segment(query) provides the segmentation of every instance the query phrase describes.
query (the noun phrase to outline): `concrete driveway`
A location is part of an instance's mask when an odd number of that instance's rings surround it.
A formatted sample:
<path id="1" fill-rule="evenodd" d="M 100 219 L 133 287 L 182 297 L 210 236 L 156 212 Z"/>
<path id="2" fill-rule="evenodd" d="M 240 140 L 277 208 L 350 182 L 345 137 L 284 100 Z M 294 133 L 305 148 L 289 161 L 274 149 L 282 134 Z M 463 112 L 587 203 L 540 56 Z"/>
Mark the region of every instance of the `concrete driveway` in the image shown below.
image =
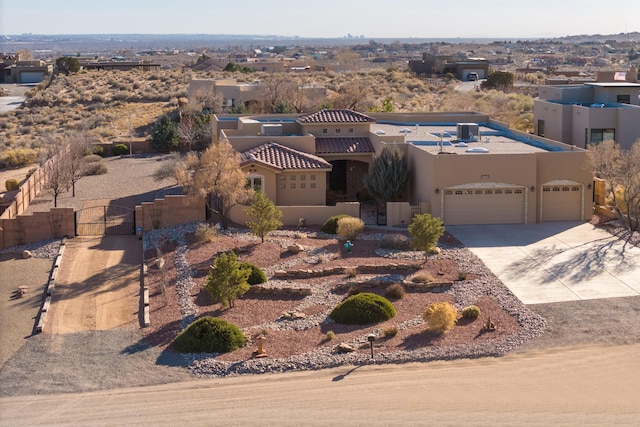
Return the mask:
<path id="1" fill-rule="evenodd" d="M 533 304 L 592 299 L 634 296 L 640 295 L 640 248 L 634 247 L 587 223 L 577 222 L 550 222 L 527 225 L 484 225 L 448 226 L 447 229 L 484 262 L 487 267 L 525 304 Z"/>

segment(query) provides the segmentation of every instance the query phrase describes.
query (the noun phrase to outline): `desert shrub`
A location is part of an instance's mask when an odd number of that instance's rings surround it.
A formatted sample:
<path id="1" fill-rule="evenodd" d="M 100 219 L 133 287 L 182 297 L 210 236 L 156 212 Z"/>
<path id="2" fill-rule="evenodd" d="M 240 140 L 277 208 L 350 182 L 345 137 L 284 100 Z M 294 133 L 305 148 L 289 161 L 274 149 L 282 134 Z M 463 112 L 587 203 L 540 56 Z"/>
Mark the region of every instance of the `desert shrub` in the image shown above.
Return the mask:
<path id="1" fill-rule="evenodd" d="M 435 279 L 431 273 L 427 272 L 420 272 L 415 275 L 411 280 L 415 283 L 431 283 L 435 282 Z"/>
<path id="2" fill-rule="evenodd" d="M 240 329 L 236 326 L 221 319 L 208 316 L 199 319 L 193 323 L 179 334 L 172 342 L 172 347 L 177 351 L 181 353 L 224 353 L 233 351 L 244 345 L 247 341 Z"/>
<path id="3" fill-rule="evenodd" d="M 102 162 L 90 162 L 92 163 L 87 163 L 83 165 L 82 172 L 83 170 L 83 175 L 89 176 L 107 174 L 107 166 Z"/>
<path id="4" fill-rule="evenodd" d="M 385 297 L 392 300 L 397 300 L 405 298 L 406 292 L 403 286 L 399 283 L 395 283 L 387 287 L 385 291 Z"/>
<path id="5" fill-rule="evenodd" d="M 38 154 L 36 150 L 30 149 L 23 148 L 19 149 L 9 149 L 0 154 L 0 167 L 20 167 L 35 163 L 37 159 Z"/>
<path id="6" fill-rule="evenodd" d="M 389 300 L 379 295 L 372 293 L 359 293 L 359 294 L 351 296 L 335 307 L 330 314 L 330 318 L 337 323 L 344 324 L 356 324 L 361 325 L 375 323 L 388 320 L 392 318 L 397 314 L 395 309 Z"/>
<path id="7" fill-rule="evenodd" d="M 385 234 L 379 243 L 379 247 L 382 249 L 407 250 L 410 249 L 410 240 L 407 236 L 400 234 L 393 233 L 395 234 Z"/>
<path id="8" fill-rule="evenodd" d="M 195 237 L 198 242 L 212 242 L 215 238 L 217 234 L 217 231 L 215 226 L 208 224 L 199 224 L 195 231 Z"/>
<path id="9" fill-rule="evenodd" d="M 82 160 L 85 164 L 100 162 L 102 161 L 102 157 L 96 154 L 91 154 L 84 156 Z"/>
<path id="10" fill-rule="evenodd" d="M 104 147 L 97 145 L 95 146 L 93 146 L 89 149 L 89 153 L 92 154 L 99 155 L 97 156 L 103 157 L 104 155 Z"/>
<path id="11" fill-rule="evenodd" d="M 464 270 L 459 270 L 458 273 L 458 279 L 459 281 L 463 281 L 467 279 L 467 272 Z"/>
<path id="12" fill-rule="evenodd" d="M 112 155 L 117 156 L 129 154 L 129 148 L 124 144 L 117 144 L 112 147 Z"/>
<path id="13" fill-rule="evenodd" d="M 436 249 L 438 240 L 441 237 L 445 230 L 442 221 L 438 217 L 433 217 L 429 214 L 419 214 L 414 216 L 412 223 L 408 226 L 408 231 L 412 238 L 411 245 L 414 249 L 421 250 L 428 252 L 432 252 Z"/>
<path id="14" fill-rule="evenodd" d="M 343 218 L 348 218 L 351 216 L 344 214 L 340 214 L 342 215 L 338 215 L 330 217 L 322 226 L 320 230 L 322 232 L 328 234 L 335 234 L 337 233 L 338 221 Z"/>
<path id="15" fill-rule="evenodd" d="M 358 272 L 358 271 L 357 267 L 345 267 L 343 270 L 344 273 L 347 277 L 352 278 L 357 276 Z"/>
<path id="16" fill-rule="evenodd" d="M 251 263 L 247 262 L 239 262 L 239 268 L 244 269 L 249 269 L 250 271 L 249 277 L 247 278 L 247 282 L 251 285 L 255 285 L 266 282 L 267 278 L 264 272 L 258 267 Z"/>
<path id="17" fill-rule="evenodd" d="M 328 331 L 327 332 L 325 335 L 325 339 L 329 341 L 335 339 L 335 334 L 332 330 Z"/>
<path id="18" fill-rule="evenodd" d="M 33 175 L 36 171 L 37 169 L 38 168 L 34 167 L 28 170 L 26 174 L 25 179 L 27 179 Z"/>
<path id="19" fill-rule="evenodd" d="M 5 182 L 5 187 L 7 191 L 11 191 L 16 190 L 19 188 L 19 181 L 16 179 L 7 179 Z"/>
<path id="20" fill-rule="evenodd" d="M 392 338 L 396 336 L 398 332 L 398 328 L 395 326 L 390 326 L 392 327 L 385 328 L 383 331 L 383 336 L 386 338 Z"/>
<path id="21" fill-rule="evenodd" d="M 462 310 L 462 314 L 463 318 L 468 319 L 474 319 L 478 318 L 481 314 L 481 312 L 480 308 L 474 305 L 469 306 L 465 307 Z"/>
<path id="22" fill-rule="evenodd" d="M 430 330 L 441 333 L 451 329 L 456 324 L 458 315 L 457 311 L 453 305 L 447 302 L 439 302 L 430 304 L 424 313 L 423 318 L 427 324 Z"/>
<path id="23" fill-rule="evenodd" d="M 343 238 L 347 240 L 355 240 L 358 235 L 364 230 L 364 222 L 362 219 L 353 217 L 346 217 L 338 220 L 337 223 L 336 234 Z"/>

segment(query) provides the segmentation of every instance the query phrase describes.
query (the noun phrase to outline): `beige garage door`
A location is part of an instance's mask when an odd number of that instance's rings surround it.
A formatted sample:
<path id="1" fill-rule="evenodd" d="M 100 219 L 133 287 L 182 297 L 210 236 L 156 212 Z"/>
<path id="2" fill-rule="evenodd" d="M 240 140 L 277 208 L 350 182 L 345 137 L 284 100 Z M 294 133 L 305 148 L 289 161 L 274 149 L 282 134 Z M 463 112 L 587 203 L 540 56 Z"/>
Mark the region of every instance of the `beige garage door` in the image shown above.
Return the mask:
<path id="1" fill-rule="evenodd" d="M 551 185 L 542 187 L 542 221 L 557 221 L 582 220 L 582 215 L 581 203 L 582 199 L 582 185 Z"/>
<path id="2" fill-rule="evenodd" d="M 448 225 L 473 224 L 492 224 L 525 223 L 525 196 L 523 188 L 475 188 L 473 189 L 444 189 L 444 223 Z"/>

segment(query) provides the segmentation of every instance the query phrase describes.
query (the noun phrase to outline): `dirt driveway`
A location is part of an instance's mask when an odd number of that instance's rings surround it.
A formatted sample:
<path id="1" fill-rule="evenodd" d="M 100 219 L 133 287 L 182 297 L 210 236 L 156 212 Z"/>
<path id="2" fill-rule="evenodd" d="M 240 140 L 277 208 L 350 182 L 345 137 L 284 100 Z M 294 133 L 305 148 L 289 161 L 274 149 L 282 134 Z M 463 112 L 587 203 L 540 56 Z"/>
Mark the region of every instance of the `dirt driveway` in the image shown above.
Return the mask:
<path id="1" fill-rule="evenodd" d="M 68 240 L 66 246 L 56 284 L 50 311 L 46 321 L 45 332 L 56 334 L 78 332 L 88 330 L 105 330 L 130 325 L 136 325 L 139 320 L 139 268 L 141 257 L 141 244 L 137 237 L 133 236 L 112 236 L 78 237 Z"/>

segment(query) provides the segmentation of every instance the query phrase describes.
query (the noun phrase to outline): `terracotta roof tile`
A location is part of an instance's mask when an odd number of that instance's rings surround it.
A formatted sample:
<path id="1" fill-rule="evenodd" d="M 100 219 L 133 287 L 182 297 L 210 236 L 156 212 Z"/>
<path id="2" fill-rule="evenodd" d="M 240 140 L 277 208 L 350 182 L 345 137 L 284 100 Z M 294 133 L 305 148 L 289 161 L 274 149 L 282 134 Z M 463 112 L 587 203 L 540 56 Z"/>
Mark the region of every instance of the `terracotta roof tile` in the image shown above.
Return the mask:
<path id="1" fill-rule="evenodd" d="M 343 137 L 341 138 L 316 138 L 316 154 L 343 153 L 374 153 L 375 151 L 369 137 Z"/>
<path id="2" fill-rule="evenodd" d="M 375 119 L 367 115 L 346 109 L 340 110 L 333 110 L 326 109 L 310 114 L 299 116 L 297 120 L 300 123 L 362 123 L 375 122 Z"/>
<path id="3" fill-rule="evenodd" d="M 279 170 L 296 169 L 332 169 L 331 164 L 317 156 L 292 149 L 274 142 L 268 142 L 241 153 L 241 165 L 253 162 L 259 163 Z"/>

